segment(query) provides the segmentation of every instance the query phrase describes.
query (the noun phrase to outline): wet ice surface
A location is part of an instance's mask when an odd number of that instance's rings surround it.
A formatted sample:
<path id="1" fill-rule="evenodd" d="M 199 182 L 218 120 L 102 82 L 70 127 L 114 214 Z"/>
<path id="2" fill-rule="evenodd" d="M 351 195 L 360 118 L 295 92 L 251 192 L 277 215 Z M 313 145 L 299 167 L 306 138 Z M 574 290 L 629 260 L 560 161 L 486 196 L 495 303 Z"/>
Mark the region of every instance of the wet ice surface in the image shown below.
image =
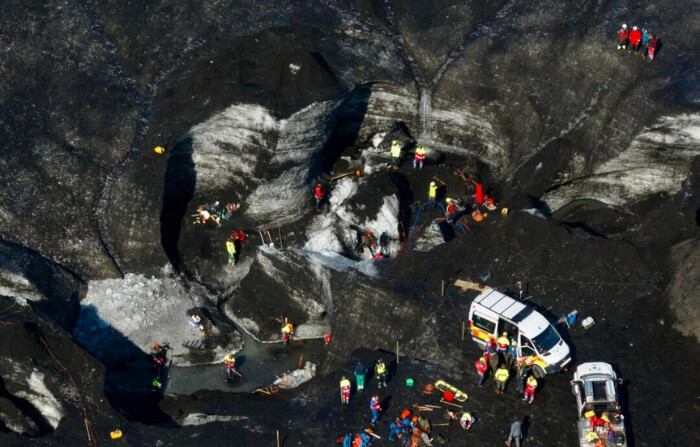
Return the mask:
<path id="1" fill-rule="evenodd" d="M 247 335 L 244 349 L 235 356 L 238 371 L 244 376 L 244 381 L 234 375 L 234 379 L 228 382 L 223 362 L 219 364 L 184 367 L 175 366 L 169 369 L 165 394 L 191 394 L 201 389 L 241 392 L 251 392 L 259 388 L 272 384 L 278 377 L 282 377 L 287 372 L 297 369 L 300 363 L 300 356 L 302 368 L 307 361 L 318 363 L 325 352 L 323 340 L 308 340 L 303 343 L 299 340 L 293 340 L 287 348 L 281 343 L 258 343 Z"/>

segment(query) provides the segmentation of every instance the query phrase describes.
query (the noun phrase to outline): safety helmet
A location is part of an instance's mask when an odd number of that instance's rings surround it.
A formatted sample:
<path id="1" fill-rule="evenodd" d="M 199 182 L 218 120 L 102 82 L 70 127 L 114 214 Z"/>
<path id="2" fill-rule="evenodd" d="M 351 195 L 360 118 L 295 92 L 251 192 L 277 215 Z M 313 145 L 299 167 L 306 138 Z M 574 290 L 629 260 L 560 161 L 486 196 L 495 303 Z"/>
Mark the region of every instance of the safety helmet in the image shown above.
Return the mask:
<path id="1" fill-rule="evenodd" d="M 435 186 L 435 182 L 431 182 L 430 185 L 431 186 Z"/>
<path id="2" fill-rule="evenodd" d="M 446 200 L 446 203 L 451 203 L 452 201 L 452 199 L 448 197 L 449 198 L 444 199 Z"/>
<path id="3" fill-rule="evenodd" d="M 158 350 L 159 349 L 162 347 L 157 343 L 154 345 L 154 349 Z"/>
<path id="4" fill-rule="evenodd" d="M 626 29 L 627 27 L 627 25 L 626 24 L 622 24 L 622 28 Z"/>
<path id="5" fill-rule="evenodd" d="M 368 237 L 371 237 L 372 235 L 373 234 L 369 231 L 368 231 L 364 234 Z"/>
<path id="6" fill-rule="evenodd" d="M 638 30 L 638 27 L 637 26 L 633 26 L 633 30 Z"/>
<path id="7" fill-rule="evenodd" d="M 504 332 L 500 335 L 503 336 L 507 336 L 508 335 L 507 332 Z"/>
<path id="8" fill-rule="evenodd" d="M 483 357 L 482 357 L 478 360 L 481 362 L 485 362 L 485 358 Z"/>
<path id="9" fill-rule="evenodd" d="M 517 346 L 517 343 L 514 339 L 511 343 L 512 346 Z"/>
<path id="10" fill-rule="evenodd" d="M 396 144 L 399 142 L 396 140 L 392 140 L 392 144 Z"/>

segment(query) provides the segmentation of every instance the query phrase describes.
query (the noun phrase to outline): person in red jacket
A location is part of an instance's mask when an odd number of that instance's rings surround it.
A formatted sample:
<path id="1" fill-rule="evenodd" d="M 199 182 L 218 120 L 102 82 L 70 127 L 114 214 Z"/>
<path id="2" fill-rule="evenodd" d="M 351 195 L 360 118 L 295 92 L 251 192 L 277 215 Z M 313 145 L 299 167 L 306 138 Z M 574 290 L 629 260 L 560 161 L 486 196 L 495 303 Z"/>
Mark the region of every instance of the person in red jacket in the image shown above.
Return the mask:
<path id="1" fill-rule="evenodd" d="M 650 62 L 654 60 L 656 48 L 657 46 L 657 40 L 654 34 L 652 36 L 647 45 L 646 52 L 646 59 Z"/>
<path id="2" fill-rule="evenodd" d="M 454 202 L 451 198 L 447 197 L 449 198 L 444 199 L 446 200 L 447 206 L 445 216 L 448 223 L 453 224 L 455 223 L 456 211 L 456 206 Z"/>
<path id="3" fill-rule="evenodd" d="M 633 27 L 629 34 L 629 39 L 630 51 L 635 54 L 639 51 L 641 43 L 642 37 L 642 33 L 637 26 L 633 26 Z"/>
<path id="4" fill-rule="evenodd" d="M 322 185 L 321 183 L 317 183 L 317 184 L 314 189 L 314 195 L 316 202 L 316 209 L 319 211 L 324 204 L 325 200 L 325 193 L 323 192 Z"/>
<path id="5" fill-rule="evenodd" d="M 626 24 L 622 24 L 622 26 L 620 30 L 618 30 L 617 34 L 618 38 L 618 42 L 617 49 L 620 50 L 626 49 L 628 44 L 629 32 Z"/>
<path id="6" fill-rule="evenodd" d="M 483 384 L 487 377 L 488 367 L 488 365 L 485 358 L 481 357 L 475 364 L 478 373 L 480 377 L 480 379 L 478 383 L 479 386 L 483 386 Z"/>

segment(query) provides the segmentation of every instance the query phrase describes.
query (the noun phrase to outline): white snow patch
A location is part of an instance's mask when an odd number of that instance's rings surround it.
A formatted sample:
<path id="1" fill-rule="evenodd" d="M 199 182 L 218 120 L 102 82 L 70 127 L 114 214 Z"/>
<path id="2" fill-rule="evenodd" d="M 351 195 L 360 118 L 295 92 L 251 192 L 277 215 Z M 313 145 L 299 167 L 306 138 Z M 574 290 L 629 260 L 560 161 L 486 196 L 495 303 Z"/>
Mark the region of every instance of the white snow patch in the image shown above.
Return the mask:
<path id="1" fill-rule="evenodd" d="M 594 169 L 592 174 L 580 180 L 576 180 L 541 197 L 553 212 L 573 200 L 586 198 L 597 200 L 611 206 L 623 206 L 646 196 L 661 192 L 672 194 L 678 191 L 687 175 L 693 158 L 700 154 L 700 114 L 686 114 L 682 115 L 662 117 L 651 127 L 640 133 L 630 146 L 616 157 L 603 163 Z"/>
<path id="2" fill-rule="evenodd" d="M 130 354 L 128 343 L 123 343 L 124 337 L 145 352 L 149 352 L 154 343 L 168 343 L 173 349 L 173 364 L 188 364 L 182 357 L 192 347 L 201 346 L 204 335 L 190 324 L 188 310 L 216 300 L 204 290 L 193 287 L 186 289 L 177 276 L 165 269 L 166 276 L 162 278 L 147 278 L 141 275 L 128 274 L 122 279 L 112 279 L 92 281 L 88 282 L 88 291 L 81 304 L 81 314 L 74 330 L 75 338 L 92 353 L 105 362 L 115 361 Z M 241 347 L 218 346 L 214 348 L 216 358 Z M 217 334 L 219 329 L 204 322 L 208 336 Z"/>
<path id="3" fill-rule="evenodd" d="M 302 216 L 309 208 L 311 193 L 309 182 L 311 162 L 316 152 L 322 150 L 334 127 L 327 122 L 335 118 L 333 113 L 342 102 L 338 100 L 321 103 L 313 103 L 281 122 L 279 140 L 268 169 L 285 168 L 284 172 L 277 177 L 258 186 L 246 199 L 249 207 L 246 213 L 255 219 L 264 220 L 271 226 L 293 221 Z"/>
<path id="4" fill-rule="evenodd" d="M 376 260 L 370 259 L 355 261 L 344 256 L 336 252 L 325 250 L 315 251 L 302 249 L 296 251 L 306 256 L 313 261 L 336 271 L 343 272 L 349 269 L 353 269 L 368 276 L 374 277 L 378 277 L 378 271 L 376 267 Z"/>
<path id="5" fill-rule="evenodd" d="M 317 364 L 307 361 L 303 369 L 297 369 L 293 371 L 285 373 L 282 378 L 276 380 L 273 384 L 286 389 L 294 388 L 310 380 L 316 375 Z"/>
<path id="6" fill-rule="evenodd" d="M 14 396 L 27 400 L 36 408 L 51 426 L 56 429 L 65 413 L 63 407 L 53 394 L 47 387 L 44 381 L 45 375 L 34 369 L 29 375 L 26 382 L 28 389 L 16 391 Z M 26 372 L 21 369 L 18 364 L 12 364 L 13 373 L 12 378 L 15 382 L 20 383 L 24 382 L 23 378 L 27 376 Z"/>
<path id="7" fill-rule="evenodd" d="M 375 219 L 367 221 L 361 226 L 373 232 L 372 233 L 378 237 L 385 232 L 391 239 L 396 239 L 399 237 L 398 226 L 398 219 L 399 205 L 398 198 L 394 195 L 390 196 L 385 196 L 383 199 L 383 203 L 379 210 Z"/>
<path id="8" fill-rule="evenodd" d="M 190 413 L 179 421 L 180 426 L 196 426 L 214 422 L 238 422 L 248 420 L 248 416 L 219 415 L 210 415 L 202 413 Z"/>
<path id="9" fill-rule="evenodd" d="M 192 158 L 197 174 L 196 190 L 207 191 L 242 183 L 246 179 L 254 179 L 253 174 L 262 154 L 271 152 L 279 133 L 280 124 L 264 107 L 247 104 L 237 104 L 212 117 L 206 121 L 191 128 L 189 134 L 192 139 Z"/>

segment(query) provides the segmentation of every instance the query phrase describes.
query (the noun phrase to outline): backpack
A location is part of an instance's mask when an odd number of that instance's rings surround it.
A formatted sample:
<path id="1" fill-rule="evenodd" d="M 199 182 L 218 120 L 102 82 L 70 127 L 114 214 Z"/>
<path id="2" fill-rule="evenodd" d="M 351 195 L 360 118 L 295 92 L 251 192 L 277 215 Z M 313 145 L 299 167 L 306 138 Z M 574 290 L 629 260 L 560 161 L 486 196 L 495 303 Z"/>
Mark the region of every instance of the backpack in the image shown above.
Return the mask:
<path id="1" fill-rule="evenodd" d="M 242 242 L 246 240 L 246 233 L 242 230 L 238 230 L 237 233 L 239 237 L 239 240 Z"/>

